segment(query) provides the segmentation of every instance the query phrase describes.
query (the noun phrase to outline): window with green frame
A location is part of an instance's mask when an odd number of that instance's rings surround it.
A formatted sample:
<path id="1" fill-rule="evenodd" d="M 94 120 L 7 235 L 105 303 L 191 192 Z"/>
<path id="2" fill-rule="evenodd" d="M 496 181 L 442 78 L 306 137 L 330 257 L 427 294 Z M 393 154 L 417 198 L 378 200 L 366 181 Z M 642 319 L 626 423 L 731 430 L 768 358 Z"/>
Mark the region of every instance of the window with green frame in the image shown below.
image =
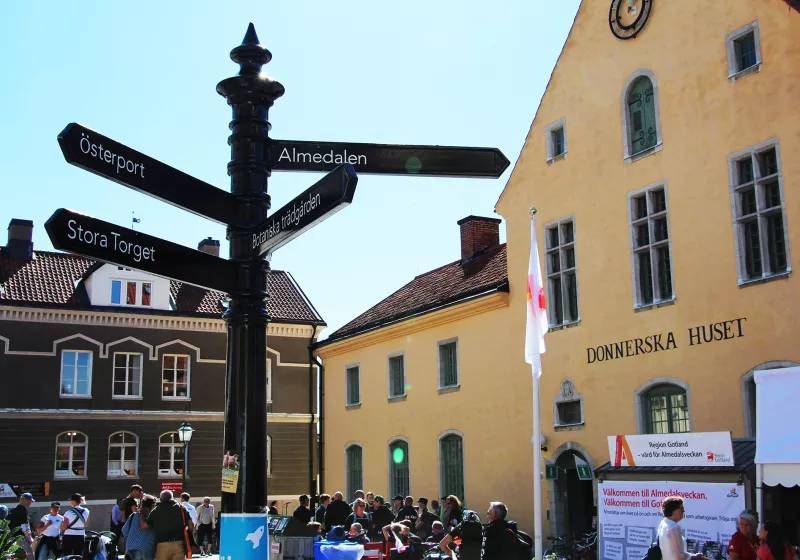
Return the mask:
<path id="1" fill-rule="evenodd" d="M 627 99 L 629 120 L 628 124 L 630 139 L 630 155 L 636 154 L 653 147 L 657 144 L 658 135 L 656 118 L 654 89 L 652 81 L 645 75 L 635 80 L 630 86 Z"/>
<path id="2" fill-rule="evenodd" d="M 346 369 L 346 392 L 347 398 L 346 405 L 355 405 L 360 403 L 360 373 L 359 366 L 351 366 Z"/>
<path id="3" fill-rule="evenodd" d="M 463 453 L 463 441 L 462 437 L 456 434 L 450 434 L 440 440 L 441 479 L 443 484 L 442 495 L 448 496 L 453 495 L 457 496 L 463 503 L 464 499 L 464 476 Z"/>
<path id="4" fill-rule="evenodd" d="M 346 488 L 347 496 L 353 496 L 355 491 L 363 488 L 363 453 L 361 445 L 353 444 L 346 448 Z"/>
<path id="5" fill-rule="evenodd" d="M 681 433 L 690 432 L 688 402 L 686 391 L 678 386 L 665 384 L 650 389 L 644 396 L 647 433 L 652 434 Z"/>
<path id="6" fill-rule="evenodd" d="M 440 388 L 457 386 L 459 382 L 458 377 L 457 344 L 456 340 L 439 344 L 439 369 L 440 373 L 439 384 Z"/>
<path id="7" fill-rule="evenodd" d="M 409 449 L 408 443 L 401 440 L 396 440 L 390 444 L 389 449 L 390 459 L 390 495 L 394 496 L 397 495 L 406 496 L 410 495 Z"/>
<path id="8" fill-rule="evenodd" d="M 405 395 L 404 355 L 401 355 L 389 357 L 389 397 L 391 398 Z"/>

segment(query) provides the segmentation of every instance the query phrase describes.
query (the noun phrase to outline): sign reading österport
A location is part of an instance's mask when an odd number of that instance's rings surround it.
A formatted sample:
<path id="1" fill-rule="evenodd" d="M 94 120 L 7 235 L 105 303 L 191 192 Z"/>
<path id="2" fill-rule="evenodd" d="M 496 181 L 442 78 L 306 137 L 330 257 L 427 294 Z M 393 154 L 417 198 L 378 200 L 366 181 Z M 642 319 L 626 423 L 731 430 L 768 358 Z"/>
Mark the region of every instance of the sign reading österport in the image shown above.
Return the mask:
<path id="1" fill-rule="evenodd" d="M 702 433 L 627 435 L 608 436 L 608 441 L 611 465 L 615 467 L 676 467 L 689 466 L 712 467 L 734 467 L 734 460 L 731 436 L 730 432 L 706 432 Z"/>
<path id="2" fill-rule="evenodd" d="M 234 215 L 231 194 L 193 177 L 76 123 L 70 123 L 58 136 L 59 145 L 67 162 L 88 171 L 217 222 L 227 225 L 231 223 Z"/>
<path id="3" fill-rule="evenodd" d="M 353 198 L 357 182 L 357 177 L 352 165 L 344 163 L 269 217 L 253 235 L 252 248 L 257 249 L 260 256 L 275 250 L 332 215 L 351 203 Z"/>
<path id="4" fill-rule="evenodd" d="M 145 271 L 191 284 L 228 293 L 235 288 L 236 266 L 229 261 L 161 239 L 65 209 L 58 209 L 44 225 L 53 246 L 57 249 L 82 255 L 121 266 Z"/>
<path id="5" fill-rule="evenodd" d="M 449 177 L 498 178 L 511 163 L 498 148 L 430 146 L 302 141 L 274 140 L 271 149 L 273 171 L 294 171 L 327 172 L 342 164 L 352 164 L 358 174 L 390 174 Z"/>

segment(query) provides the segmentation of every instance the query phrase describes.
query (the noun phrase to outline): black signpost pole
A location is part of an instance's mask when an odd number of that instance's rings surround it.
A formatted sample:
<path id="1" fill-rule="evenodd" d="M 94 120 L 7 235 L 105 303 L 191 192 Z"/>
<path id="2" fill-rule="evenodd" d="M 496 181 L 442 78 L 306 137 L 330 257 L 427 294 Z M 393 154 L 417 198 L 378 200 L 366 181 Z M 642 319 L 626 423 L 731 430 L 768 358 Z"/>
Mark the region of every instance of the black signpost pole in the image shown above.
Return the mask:
<path id="1" fill-rule="evenodd" d="M 231 292 L 229 306 L 224 316 L 228 333 L 224 438 L 224 452 L 239 456 L 239 481 L 235 493 L 222 492 L 222 513 L 264 513 L 267 501 L 267 401 L 266 340 L 269 318 L 266 307 L 268 262 L 252 247 L 252 233 L 266 218 L 271 204 L 266 185 L 271 172 L 270 157 L 268 110 L 284 92 L 283 86 L 261 73 L 261 66 L 271 61 L 271 53 L 259 43 L 254 27 L 251 22 L 241 45 L 231 50 L 231 59 L 240 65 L 239 75 L 224 80 L 217 85 L 217 92 L 226 98 L 232 110 L 231 134 L 228 140 L 231 150 L 231 160 L 228 165 L 235 216 L 226 233 L 230 244 L 230 260 L 238 266 L 237 288 Z"/>

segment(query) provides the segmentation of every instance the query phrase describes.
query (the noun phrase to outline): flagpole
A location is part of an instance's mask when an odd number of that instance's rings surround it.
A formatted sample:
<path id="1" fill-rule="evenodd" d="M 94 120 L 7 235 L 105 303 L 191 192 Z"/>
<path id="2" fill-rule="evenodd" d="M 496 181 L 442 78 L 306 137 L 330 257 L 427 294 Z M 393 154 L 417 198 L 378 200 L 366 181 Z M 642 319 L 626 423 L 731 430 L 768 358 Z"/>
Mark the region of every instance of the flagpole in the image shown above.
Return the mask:
<path id="1" fill-rule="evenodd" d="M 537 355 L 538 364 L 532 364 L 531 368 L 532 372 L 533 424 L 533 434 L 532 438 L 533 448 L 533 481 L 534 503 L 534 528 L 535 560 L 542 560 L 543 556 L 542 490 L 541 462 L 540 421 L 539 398 L 539 374 L 541 370 L 541 364 L 540 359 Z"/>
<path id="2" fill-rule="evenodd" d="M 539 382 L 541 371 L 541 356 L 537 354 L 532 361 L 531 365 L 532 381 L 532 396 L 533 434 L 531 439 L 533 446 L 533 478 L 534 530 L 534 548 L 536 560 L 543 560 L 543 537 L 542 504 L 541 440 Z M 534 217 L 537 211 L 535 207 L 531 206 L 530 212 L 532 223 L 533 239 L 535 243 L 535 232 Z M 538 248 L 532 246 L 531 251 L 533 252 L 538 256 Z M 540 263 L 536 262 L 535 265 L 538 269 Z"/>

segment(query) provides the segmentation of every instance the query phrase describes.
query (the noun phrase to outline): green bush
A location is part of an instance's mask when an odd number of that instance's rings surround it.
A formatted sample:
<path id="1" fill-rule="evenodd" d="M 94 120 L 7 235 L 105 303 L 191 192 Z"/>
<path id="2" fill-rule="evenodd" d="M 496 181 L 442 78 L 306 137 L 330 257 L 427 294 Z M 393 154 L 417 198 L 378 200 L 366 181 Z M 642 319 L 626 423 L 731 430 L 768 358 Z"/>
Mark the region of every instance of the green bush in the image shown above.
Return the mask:
<path id="1" fill-rule="evenodd" d="M 10 529 L 8 520 L 0 520 L 0 559 L 3 560 L 14 557 L 20 557 L 20 552 L 24 558 L 25 553 L 21 546 L 15 544 L 24 536 L 20 528 Z"/>

